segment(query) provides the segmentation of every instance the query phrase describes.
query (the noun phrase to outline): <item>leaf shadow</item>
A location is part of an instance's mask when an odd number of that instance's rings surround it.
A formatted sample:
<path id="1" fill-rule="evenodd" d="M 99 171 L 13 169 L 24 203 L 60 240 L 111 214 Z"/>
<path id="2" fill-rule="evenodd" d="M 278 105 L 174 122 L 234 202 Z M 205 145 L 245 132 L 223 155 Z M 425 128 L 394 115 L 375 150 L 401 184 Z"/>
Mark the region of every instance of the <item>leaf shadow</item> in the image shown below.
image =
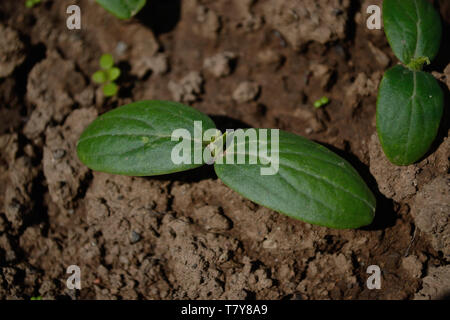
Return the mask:
<path id="1" fill-rule="evenodd" d="M 377 182 L 370 172 L 369 167 L 360 161 L 356 156 L 352 154 L 325 143 L 316 142 L 326 147 L 349 162 L 355 169 L 357 171 L 373 193 L 376 199 L 376 210 L 373 222 L 369 225 L 360 229 L 362 230 L 373 231 L 386 229 L 386 228 L 394 226 L 398 216 L 394 209 L 394 204 L 393 200 L 387 198 L 379 191 Z"/>
<path id="2" fill-rule="evenodd" d="M 121 70 L 121 74 L 119 78 L 118 78 L 116 82 L 119 86 L 119 91 L 118 96 L 121 98 L 132 98 L 133 96 L 133 88 L 135 87 L 135 83 L 139 80 L 138 79 L 137 77 L 131 74 L 131 66 L 129 62 L 127 61 L 119 61 L 116 66 Z"/>
<path id="3" fill-rule="evenodd" d="M 447 21 L 443 15 L 446 13 L 442 10 L 447 10 L 443 6 L 447 6 L 448 9 L 448 4 L 439 4 L 439 11 L 441 14 L 442 29 L 441 44 L 439 51 L 437 55 L 433 60 L 432 64 L 428 67 L 433 69 L 442 70 L 449 64 L 450 60 L 450 42 L 446 40 L 450 38 L 450 25 Z M 450 13 L 446 12 L 447 16 L 450 16 Z M 447 1 L 449 0 L 444 0 Z"/>
<path id="4" fill-rule="evenodd" d="M 221 115 L 209 115 L 209 117 L 213 120 L 216 125 L 216 126 L 221 132 L 225 132 L 227 128 L 228 129 L 232 129 L 236 130 L 237 129 L 241 129 L 250 128 L 251 126 L 246 123 L 242 121 L 231 118 L 227 116 Z"/>
<path id="5" fill-rule="evenodd" d="M 216 180 L 218 178 L 214 170 L 214 166 L 205 164 L 203 166 L 196 168 L 180 172 L 148 177 L 143 178 L 160 181 L 180 182 L 187 183 L 196 183 L 204 180 L 211 179 Z"/>
<path id="6" fill-rule="evenodd" d="M 440 300 L 450 300 L 450 290 L 446 290 L 440 297 L 437 298 Z"/>
<path id="7" fill-rule="evenodd" d="M 156 36 L 172 31 L 176 26 L 180 20 L 181 16 L 181 0 L 153 0 L 148 2 L 143 8 L 136 16 L 138 21 L 152 30 Z"/>

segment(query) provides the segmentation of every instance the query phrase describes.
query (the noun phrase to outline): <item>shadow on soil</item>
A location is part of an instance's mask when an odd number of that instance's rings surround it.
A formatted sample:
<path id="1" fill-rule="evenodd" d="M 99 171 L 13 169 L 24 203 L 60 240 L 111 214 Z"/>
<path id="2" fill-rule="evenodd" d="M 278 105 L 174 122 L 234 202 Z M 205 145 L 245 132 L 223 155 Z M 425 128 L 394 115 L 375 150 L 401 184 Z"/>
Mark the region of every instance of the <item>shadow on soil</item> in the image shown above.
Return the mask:
<path id="1" fill-rule="evenodd" d="M 143 24 L 148 27 L 154 32 L 155 36 L 162 34 L 167 33 L 173 30 L 178 23 L 181 17 L 181 0 L 152 0 L 136 15 L 137 19 Z"/>
<path id="2" fill-rule="evenodd" d="M 349 162 L 355 169 L 357 171 L 373 193 L 376 199 L 376 211 L 374 221 L 368 226 L 361 229 L 366 230 L 370 230 L 370 231 L 386 229 L 386 228 L 394 226 L 397 216 L 394 209 L 394 204 L 392 200 L 387 198 L 379 191 L 377 182 L 370 172 L 368 167 L 355 156 L 345 151 L 338 149 L 333 146 L 326 144 L 321 144 L 323 145 Z"/>

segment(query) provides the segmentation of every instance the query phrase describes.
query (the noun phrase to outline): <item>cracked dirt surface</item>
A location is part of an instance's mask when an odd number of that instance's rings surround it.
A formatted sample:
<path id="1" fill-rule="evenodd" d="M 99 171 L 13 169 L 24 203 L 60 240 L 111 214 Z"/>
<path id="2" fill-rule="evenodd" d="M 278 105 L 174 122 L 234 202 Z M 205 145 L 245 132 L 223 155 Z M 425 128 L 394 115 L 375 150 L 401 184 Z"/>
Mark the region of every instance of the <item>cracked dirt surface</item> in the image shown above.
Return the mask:
<path id="1" fill-rule="evenodd" d="M 368 31 L 365 27 L 365 10 L 370 1 L 357 2 L 332 0 L 306 1 L 303 7 L 295 6 L 296 1 L 252 0 L 211 1 L 207 0 L 157 1 L 160 13 L 149 26 L 146 10 L 130 22 L 120 22 L 91 1 L 79 0 L 84 16 L 82 31 L 69 31 L 65 28 L 66 8 L 72 1 L 47 1 L 29 11 L 10 0 L 0 2 L 0 30 L 5 31 L 8 46 L 0 46 L 0 299 L 58 298 L 87 299 L 429 299 L 449 297 L 449 158 L 448 121 L 443 121 L 441 131 L 431 152 L 422 161 L 407 167 L 394 167 L 384 157 L 375 134 L 375 110 L 377 87 L 385 68 L 396 63 L 382 30 Z M 136 178 L 92 172 L 80 163 L 76 156 L 76 142 L 83 129 L 99 114 L 129 102 L 144 99 L 173 99 L 186 102 L 211 116 L 221 129 L 246 126 L 278 128 L 300 134 L 328 146 L 353 164 L 377 196 L 377 217 L 371 226 L 356 230 L 331 230 L 294 220 L 248 201 L 224 185 L 209 166 L 183 173 L 150 178 Z M 89 77 L 98 67 L 98 58 L 104 52 L 112 53 L 123 73 L 118 82 L 121 89 L 117 98 L 105 99 Z M 431 69 L 444 86 L 450 86 L 449 47 L 447 43 Z M 65 288 L 66 267 L 76 264 L 82 269 L 82 290 L 74 292 Z M 368 265 L 379 265 L 382 271 L 382 290 L 369 290 L 366 285 Z M 439 6 L 447 29 L 450 22 L 450 7 L 446 1 L 434 1 Z M 325 95 L 330 98 L 330 104 L 318 110 L 312 107 L 313 101 Z"/>

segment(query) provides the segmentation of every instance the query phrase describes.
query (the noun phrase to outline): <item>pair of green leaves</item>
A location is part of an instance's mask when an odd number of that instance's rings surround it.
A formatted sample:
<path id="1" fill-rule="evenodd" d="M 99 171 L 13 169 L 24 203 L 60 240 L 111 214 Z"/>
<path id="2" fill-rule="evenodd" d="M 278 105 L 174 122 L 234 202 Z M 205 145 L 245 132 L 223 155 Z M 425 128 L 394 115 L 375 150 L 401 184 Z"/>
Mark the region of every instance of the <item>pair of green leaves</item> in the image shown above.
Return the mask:
<path id="1" fill-rule="evenodd" d="M 121 74 L 120 68 L 114 67 L 114 60 L 111 54 L 103 54 L 100 59 L 100 63 L 101 70 L 94 73 L 92 77 L 93 81 L 97 83 L 102 85 L 103 92 L 106 97 L 110 97 L 116 95 L 118 91 L 118 86 L 114 81 L 118 79 Z"/>
<path id="2" fill-rule="evenodd" d="M 324 96 L 314 102 L 314 104 L 313 104 L 315 108 L 321 108 L 321 107 L 326 105 L 330 102 L 328 97 Z"/>
<path id="3" fill-rule="evenodd" d="M 439 14 L 427 0 L 383 0 L 383 14 L 384 28 L 390 45 L 398 59 L 407 67 L 397 65 L 386 72 L 380 85 L 377 103 L 377 130 L 384 153 L 391 162 L 398 165 L 409 165 L 419 160 L 429 149 L 437 134 L 443 112 L 443 94 L 439 85 L 432 75 L 421 71 L 423 63 L 429 63 L 437 54 L 439 49 L 442 30 Z"/>
<path id="4" fill-rule="evenodd" d="M 310 223 L 335 228 L 355 228 L 372 223 L 375 211 L 375 198 L 362 179 L 349 163 L 323 146 L 291 133 L 279 131 L 279 139 L 278 148 L 272 148 L 272 144 L 267 143 L 267 154 L 278 153 L 279 161 L 278 173 L 271 175 L 261 175 L 261 168 L 268 168 L 262 163 L 251 164 L 247 161 L 243 164 L 232 164 L 224 160 L 221 165 L 217 158 L 214 167 L 219 178 L 232 189 L 254 202 L 290 216 Z M 195 140 L 195 127 L 200 120 L 203 131 L 215 128 L 213 121 L 205 115 L 194 109 L 175 102 L 159 101 L 141 101 L 118 108 L 102 115 L 91 124 L 80 137 L 77 147 L 78 158 L 91 169 L 110 173 L 137 176 L 150 176 L 183 171 L 201 166 L 203 164 L 175 164 L 172 160 L 172 151 L 179 142 L 170 139 L 175 129 L 186 129 Z M 237 155 L 238 150 L 233 144 L 226 147 L 223 157 L 228 154 Z M 244 150 L 246 159 L 253 155 L 247 138 Z M 211 141 L 200 139 L 196 145 L 203 150 Z M 261 129 L 258 129 L 256 139 L 261 140 Z"/>
<path id="5" fill-rule="evenodd" d="M 147 0 L 96 0 L 96 2 L 109 12 L 115 16 L 120 19 L 128 19 L 137 14 L 145 5 Z"/>

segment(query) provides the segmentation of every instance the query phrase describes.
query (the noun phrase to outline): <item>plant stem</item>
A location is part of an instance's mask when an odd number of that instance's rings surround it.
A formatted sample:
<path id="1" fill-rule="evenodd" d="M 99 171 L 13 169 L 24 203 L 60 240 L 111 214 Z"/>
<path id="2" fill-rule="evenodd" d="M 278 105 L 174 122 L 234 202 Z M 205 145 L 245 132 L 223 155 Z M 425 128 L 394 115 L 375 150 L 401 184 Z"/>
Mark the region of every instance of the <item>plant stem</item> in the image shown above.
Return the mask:
<path id="1" fill-rule="evenodd" d="M 419 57 L 415 59 L 412 59 L 409 64 L 406 65 L 410 70 L 415 71 L 421 71 L 423 68 L 424 64 L 430 65 L 430 59 L 427 57 Z"/>

